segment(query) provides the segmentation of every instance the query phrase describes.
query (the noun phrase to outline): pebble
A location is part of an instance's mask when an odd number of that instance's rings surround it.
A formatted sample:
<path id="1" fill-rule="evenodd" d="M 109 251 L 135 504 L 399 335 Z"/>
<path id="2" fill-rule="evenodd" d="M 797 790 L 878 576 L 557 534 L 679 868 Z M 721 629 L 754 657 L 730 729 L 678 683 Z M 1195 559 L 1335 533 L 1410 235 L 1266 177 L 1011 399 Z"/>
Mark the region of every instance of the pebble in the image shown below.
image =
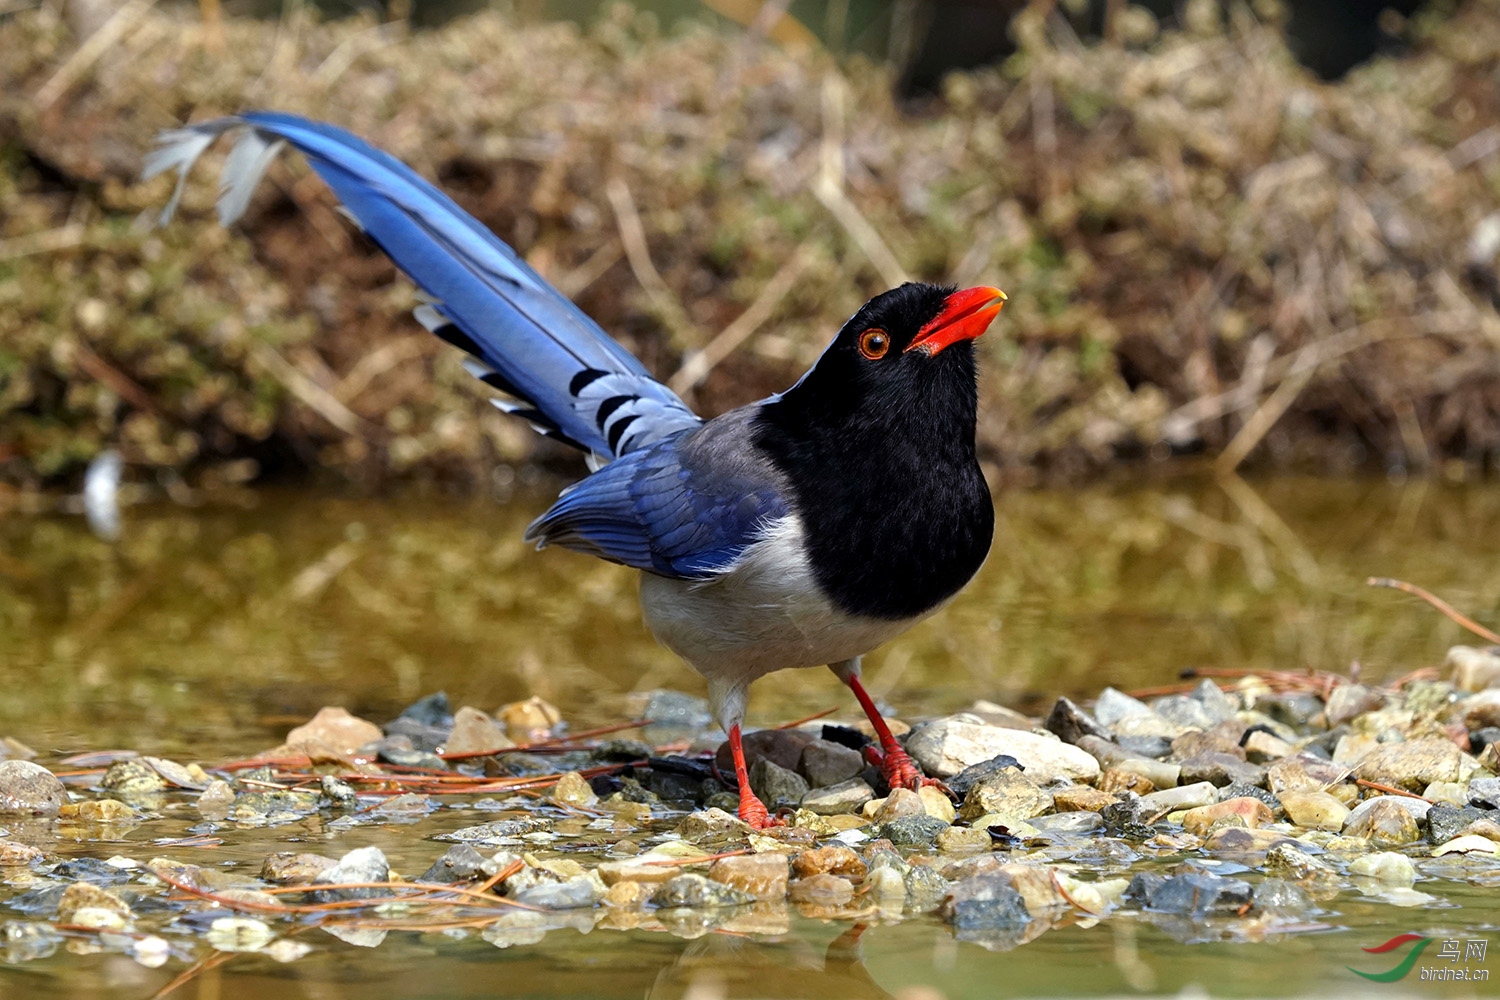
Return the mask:
<path id="1" fill-rule="evenodd" d="M 755 896 L 739 888 L 693 873 L 676 874 L 661 884 L 653 893 L 650 900 L 653 905 L 663 908 L 701 908 L 743 905 L 755 901 Z"/>
<path id="2" fill-rule="evenodd" d="M 1059 697 L 1044 723 L 1045 728 L 1065 742 L 1075 745 L 1081 736 L 1088 735 L 1104 739 L 1110 739 L 1111 732 L 1067 697 Z"/>
<path id="3" fill-rule="evenodd" d="M 1416 842 L 1420 838 L 1419 821 L 1424 818 L 1431 807 L 1421 800 L 1395 796 L 1379 796 L 1360 803 L 1347 817 L 1343 830 L 1345 836 L 1366 838 L 1378 846 L 1400 846 Z"/>
<path id="4" fill-rule="evenodd" d="M 1337 878 L 1336 874 L 1331 868 L 1304 851 L 1289 843 L 1281 843 L 1269 848 L 1263 867 L 1267 874 L 1297 882 L 1329 881 Z"/>
<path id="5" fill-rule="evenodd" d="M 860 752 L 837 743 L 822 739 L 815 739 L 804 747 L 797 767 L 812 788 L 823 788 L 836 785 L 859 776 L 865 767 L 864 759 Z"/>
<path id="6" fill-rule="evenodd" d="M 1080 835 L 1102 830 L 1105 825 L 1103 818 L 1099 813 L 1087 811 L 1074 811 L 1034 817 L 1027 821 L 1028 825 L 1040 834 L 1067 835 Z"/>
<path id="7" fill-rule="evenodd" d="M 1080 737 L 1078 747 L 1093 756 L 1101 767 L 1138 775 L 1145 778 L 1157 789 L 1174 787 L 1179 783 L 1181 771 L 1180 765 L 1133 755 L 1114 743 L 1091 736 Z"/>
<path id="8" fill-rule="evenodd" d="M 1118 796 L 1104 792 L 1087 785 L 1072 785 L 1053 790 L 1054 808 L 1060 812 L 1086 811 L 1097 812 L 1119 800 Z"/>
<path id="9" fill-rule="evenodd" d="M 344 707 L 323 707 L 309 722 L 290 731 L 285 740 L 285 747 L 294 750 L 301 750 L 310 742 L 321 742 L 341 753 L 352 754 L 366 744 L 381 740 L 383 733 L 378 725 L 350 714 Z"/>
<path id="10" fill-rule="evenodd" d="M 989 850 L 994 842 L 986 829 L 974 829 L 969 827 L 951 826 L 939 834 L 934 842 L 937 849 L 944 853 L 969 853 Z"/>
<path id="11" fill-rule="evenodd" d="M 1483 836 L 1473 835 L 1467 835 L 1458 837 L 1432 849 L 1432 855 L 1441 856 L 1453 853 L 1459 853 L 1500 854 L 1500 843 Z"/>
<path id="12" fill-rule="evenodd" d="M 782 806 L 797 806 L 810 790 L 807 780 L 794 770 L 783 767 L 769 758 L 760 758 L 748 768 L 751 788 L 768 809 L 774 810 Z"/>
<path id="13" fill-rule="evenodd" d="M 1459 703 L 1457 707 L 1460 712 L 1466 729 L 1476 730 L 1488 727 L 1500 726 L 1500 687 L 1479 692 Z"/>
<path id="14" fill-rule="evenodd" d="M 58 813 L 59 819 L 98 823 L 133 823 L 139 819 L 137 812 L 124 802 L 116 799 L 99 799 L 73 803 L 64 803 Z"/>
<path id="15" fill-rule="evenodd" d="M 1334 728 L 1381 707 L 1385 701 L 1385 695 L 1365 685 L 1356 683 L 1343 683 L 1336 685 L 1325 702 L 1324 712 L 1328 728 Z"/>
<path id="16" fill-rule="evenodd" d="M 944 778 L 955 775 L 973 765 L 1003 754 L 1015 758 L 1034 781 L 1044 784 L 1056 781 L 1093 781 L 1100 772 L 1099 763 L 1086 752 L 1051 736 L 954 718 L 947 718 L 917 726 L 908 735 L 905 742 L 907 751 L 929 776 Z"/>
<path id="17" fill-rule="evenodd" d="M 1254 762 L 1267 763 L 1290 756 L 1296 752 L 1296 748 L 1290 743 L 1268 732 L 1257 730 L 1246 736 L 1244 748 L 1248 759 Z"/>
<path id="18" fill-rule="evenodd" d="M 1260 828 L 1253 829 L 1228 827 L 1215 830 L 1204 839 L 1202 846 L 1204 851 L 1211 853 L 1246 854 L 1264 852 L 1279 844 L 1293 839 L 1286 833 L 1272 829 Z"/>
<path id="19" fill-rule="evenodd" d="M 28 865 L 44 856 L 42 851 L 34 847 L 13 841 L 5 840 L 0 840 L 0 866 Z"/>
<path id="20" fill-rule="evenodd" d="M 223 952 L 252 952 L 259 951 L 271 942 L 274 937 L 272 929 L 261 920 L 240 916 L 228 916 L 216 919 L 212 922 L 205 937 L 208 943 L 217 950 Z"/>
<path id="21" fill-rule="evenodd" d="M 13 759 L 0 761 L 0 815 L 43 816 L 56 816 L 66 799 L 66 793 L 62 784 L 49 770 L 28 760 Z"/>
<path id="22" fill-rule="evenodd" d="M 378 847 L 370 846 L 352 850 L 343 855 L 335 865 L 324 870 L 313 880 L 313 884 L 331 884 L 384 882 L 390 879 L 389 865 L 384 854 Z M 374 888 L 317 890 L 310 894 L 315 901 L 324 903 L 347 899 L 372 898 L 389 894 L 389 890 Z"/>
<path id="23" fill-rule="evenodd" d="M 444 752 L 451 754 L 507 749 L 516 746 L 504 727 L 487 713 L 469 706 L 463 706 L 455 713 L 453 726 L 444 745 Z"/>
<path id="24" fill-rule="evenodd" d="M 419 877 L 418 881 L 448 884 L 475 878 L 484 873 L 487 858 L 469 844 L 457 844 L 450 848 L 440 857 Z"/>
<path id="25" fill-rule="evenodd" d="M 526 743 L 542 740 L 552 735 L 552 731 L 562 720 L 560 709 L 538 696 L 533 696 L 525 700 L 506 704 L 496 710 L 495 717 L 503 726 L 509 739 Z"/>
<path id="26" fill-rule="evenodd" d="M 801 800 L 801 808 L 823 815 L 858 813 L 875 795 L 873 788 L 861 778 L 855 778 L 838 784 L 810 790 Z"/>
<path id="27" fill-rule="evenodd" d="M 885 824 L 878 829 L 878 837 L 888 840 L 897 847 L 921 847 L 931 845 L 941 832 L 949 828 L 949 824 L 933 817 L 924 814 L 902 817 Z"/>
<path id="28" fill-rule="evenodd" d="M 1157 912 L 1185 915 L 1201 918 L 1214 914 L 1236 913 L 1252 901 L 1252 890 L 1250 884 L 1242 880 L 1226 878 L 1205 872 L 1189 872 L 1165 878 L 1158 884 L 1143 883 L 1141 890 L 1144 894 L 1146 909 Z M 1142 878 L 1139 874 L 1132 882 L 1130 890 L 1134 890 Z"/>
<path id="29" fill-rule="evenodd" d="M 789 897 L 794 903 L 828 907 L 839 907 L 847 904 L 853 899 L 853 886 L 848 879 L 827 873 L 820 873 L 801 878 L 790 886 Z"/>
<path id="30" fill-rule="evenodd" d="M 1128 793 L 1137 796 L 1148 794 L 1156 790 L 1156 786 L 1147 778 L 1137 773 L 1108 767 L 1103 773 L 1098 784 L 1098 790 L 1117 799 L 1121 794 Z"/>
<path id="31" fill-rule="evenodd" d="M 852 849 L 842 846 L 827 846 L 801 853 L 793 859 L 792 866 L 798 878 L 808 878 L 815 875 L 830 874 L 849 877 L 858 880 L 863 880 L 868 870 L 866 863 Z"/>
<path id="32" fill-rule="evenodd" d="M 589 808 L 597 803 L 598 797 L 589 782 L 576 771 L 570 771 L 563 774 L 548 794 L 550 800 L 560 805 L 583 808 Z"/>
<path id="33" fill-rule="evenodd" d="M 1190 809 L 1215 803 L 1218 799 L 1216 786 L 1207 781 L 1194 784 L 1160 790 L 1141 796 L 1141 803 L 1148 812 L 1153 813 Z"/>
<path id="34" fill-rule="evenodd" d="M 1273 914 L 1283 918 L 1302 917 L 1315 909 L 1315 903 L 1306 890 L 1294 883 L 1278 878 L 1267 878 L 1255 886 L 1252 895 L 1254 909 L 1259 913 Z"/>
<path id="35" fill-rule="evenodd" d="M 1398 743 L 1383 744 L 1360 760 L 1354 771 L 1357 778 L 1418 792 L 1434 781 L 1456 781 L 1469 778 L 1476 765 L 1471 757 L 1465 765 L 1465 756 L 1452 741 L 1439 737 L 1425 737 Z"/>
<path id="36" fill-rule="evenodd" d="M 1468 783 L 1467 790 L 1468 797 L 1471 804 L 1493 810 L 1500 809 L 1500 777 L 1473 778 Z"/>
<path id="37" fill-rule="evenodd" d="M 1151 708 L 1144 702 L 1126 694 L 1111 686 L 1106 686 L 1097 697 L 1094 708 L 1094 716 L 1101 725 L 1112 728 L 1124 719 L 1134 716 L 1145 716 L 1154 714 Z"/>
<path id="38" fill-rule="evenodd" d="M 579 877 L 560 882 L 540 883 L 516 892 L 513 897 L 517 903 L 555 910 L 562 910 L 592 907 L 599 903 L 606 891 L 601 883 L 587 877 Z"/>
<path id="39" fill-rule="evenodd" d="M 221 819 L 226 818 L 235 797 L 234 789 L 229 783 L 221 779 L 213 779 L 195 799 L 195 808 L 207 819 Z"/>
<path id="40" fill-rule="evenodd" d="M 901 817 L 927 814 L 923 801 L 917 793 L 905 788 L 893 789 L 888 797 L 883 800 L 874 800 L 866 805 L 865 810 L 873 822 L 880 824 L 888 823 Z M 878 807 L 871 814 L 870 809 L 878 803 Z"/>
<path id="41" fill-rule="evenodd" d="M 769 729 L 743 734 L 742 741 L 747 767 L 752 769 L 758 760 L 767 759 L 786 770 L 795 771 L 807 745 L 818 738 L 812 734 L 801 730 Z M 727 775 L 734 774 L 732 753 L 726 740 L 718 749 L 715 762 L 720 772 Z"/>
<path id="42" fill-rule="evenodd" d="M 939 915 L 958 930 L 1020 929 L 1031 921 L 1032 916 L 1022 895 L 1007 876 L 999 874 L 976 875 L 954 884 L 949 890 L 939 907 Z"/>
<path id="43" fill-rule="evenodd" d="M 678 824 L 676 832 L 686 840 L 695 841 L 717 838 L 737 837 L 749 832 L 751 827 L 735 815 L 718 808 L 709 808 L 691 813 Z"/>
<path id="44" fill-rule="evenodd" d="M 1024 773 L 1014 768 L 1007 768 L 970 788 L 958 815 L 969 821 L 986 814 L 999 814 L 1020 821 L 1052 811 L 1054 804 L 1053 796 Z"/>
<path id="45" fill-rule="evenodd" d="M 1024 770 L 1021 764 L 1013 757 L 1002 754 L 970 766 L 948 778 L 944 782 L 951 791 L 962 800 L 975 785 L 1008 769 L 1014 768 Z"/>
<path id="46" fill-rule="evenodd" d="M 113 913 L 117 919 L 106 926 L 126 926 L 132 917 L 130 907 L 124 901 L 107 889 L 85 882 L 76 882 L 66 887 L 57 904 L 57 918 L 60 923 L 78 923 L 78 912 L 87 909 Z M 107 925 L 94 923 L 95 927 Z"/>
<path id="47" fill-rule="evenodd" d="M 1473 692 L 1500 686 L 1500 655 L 1494 647 L 1480 648 L 1457 645 L 1448 650 L 1445 664 L 1453 669 L 1453 683 L 1460 690 Z"/>
<path id="48" fill-rule="evenodd" d="M 1237 782 L 1255 785 L 1264 784 L 1266 771 L 1262 765 L 1249 763 L 1240 756 L 1219 752 L 1202 752 L 1180 761 L 1180 781 L 1189 784 L 1207 781 L 1216 786 L 1225 786 Z"/>
<path id="49" fill-rule="evenodd" d="M 127 798 L 153 794 L 163 791 L 170 785 L 158 772 L 143 760 L 137 759 L 118 760 L 109 766 L 100 781 L 100 787 L 107 791 Z"/>
<path id="50" fill-rule="evenodd" d="M 939 789 L 929 785 L 923 785 L 918 789 L 917 794 L 926 814 L 950 824 L 956 820 L 956 810 L 950 798 Z"/>
<path id="51" fill-rule="evenodd" d="M 1287 791 L 1278 798 L 1290 822 L 1308 829 L 1331 830 L 1342 830 L 1346 824 L 1350 811 L 1339 799 L 1325 792 Z"/>
<path id="52" fill-rule="evenodd" d="M 1410 859 L 1403 855 L 1393 852 L 1379 852 L 1358 857 L 1349 863 L 1348 870 L 1351 875 L 1363 876 L 1394 884 L 1411 885 L 1416 879 L 1416 870 Z"/>
<path id="53" fill-rule="evenodd" d="M 312 883 L 324 872 L 339 864 L 335 859 L 313 853 L 278 852 L 267 856 L 263 863 L 259 877 L 264 881 L 279 885 L 300 885 Z"/>
<path id="54" fill-rule="evenodd" d="M 1182 818 L 1183 827 L 1194 834 L 1206 835 L 1214 823 L 1228 817 L 1239 817 L 1245 827 L 1258 827 L 1272 822 L 1274 817 L 1270 808 L 1257 798 L 1239 797 L 1189 809 Z"/>
<path id="55" fill-rule="evenodd" d="M 766 853 L 720 858 L 713 863 L 708 872 L 708 879 L 728 885 L 760 900 L 779 900 L 786 897 L 789 878 L 789 864 L 786 855 L 775 853 Z"/>

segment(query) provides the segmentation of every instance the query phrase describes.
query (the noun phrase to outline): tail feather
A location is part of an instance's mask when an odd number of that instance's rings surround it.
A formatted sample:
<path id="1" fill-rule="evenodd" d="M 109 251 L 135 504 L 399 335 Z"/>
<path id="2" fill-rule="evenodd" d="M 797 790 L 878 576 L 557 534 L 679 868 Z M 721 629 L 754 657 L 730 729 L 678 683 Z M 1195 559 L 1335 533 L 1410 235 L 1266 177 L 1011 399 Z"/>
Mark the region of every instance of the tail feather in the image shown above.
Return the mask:
<path id="1" fill-rule="evenodd" d="M 236 128 L 245 130 L 223 166 L 219 218 L 227 226 L 243 214 L 253 191 L 283 144 L 295 146 L 339 197 L 350 216 L 433 299 L 417 309 L 417 318 L 432 332 L 475 356 L 487 366 L 477 374 L 525 403 L 514 410 L 543 432 L 604 458 L 622 455 L 700 424 L 699 419 L 627 351 L 524 262 L 519 255 L 406 165 L 339 128 L 284 114 L 257 111 L 162 133 L 160 147 L 146 159 L 145 177 L 176 169 L 179 182 L 161 218 L 168 221 L 178 204 L 187 173 L 216 137 Z"/>

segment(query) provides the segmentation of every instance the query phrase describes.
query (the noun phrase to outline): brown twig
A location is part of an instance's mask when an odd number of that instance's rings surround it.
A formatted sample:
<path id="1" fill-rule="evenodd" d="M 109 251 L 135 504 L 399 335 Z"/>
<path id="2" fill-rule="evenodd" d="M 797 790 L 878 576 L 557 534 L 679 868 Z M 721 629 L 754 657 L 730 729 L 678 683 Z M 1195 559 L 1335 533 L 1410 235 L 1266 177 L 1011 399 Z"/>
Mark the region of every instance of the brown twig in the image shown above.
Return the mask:
<path id="1" fill-rule="evenodd" d="M 1356 777 L 1355 782 L 1358 786 L 1369 788 L 1387 794 L 1417 799 L 1431 804 L 1434 800 L 1407 791 L 1402 789 Z"/>
<path id="2" fill-rule="evenodd" d="M 1500 644 L 1500 635 L 1458 611 L 1449 604 L 1423 588 L 1405 581 L 1393 578 L 1371 577 L 1366 580 L 1368 586 L 1395 589 L 1422 599 L 1460 626 L 1491 643 Z"/>

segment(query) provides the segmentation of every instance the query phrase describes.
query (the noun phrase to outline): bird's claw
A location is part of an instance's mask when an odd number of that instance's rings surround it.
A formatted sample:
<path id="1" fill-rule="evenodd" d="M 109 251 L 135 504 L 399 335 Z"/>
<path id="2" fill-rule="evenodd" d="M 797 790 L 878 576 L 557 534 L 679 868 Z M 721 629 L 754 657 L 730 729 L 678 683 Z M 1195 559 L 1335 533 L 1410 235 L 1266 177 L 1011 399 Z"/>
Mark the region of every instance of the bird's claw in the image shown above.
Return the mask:
<path id="1" fill-rule="evenodd" d="M 867 745 L 862 750 L 868 763 L 879 768 L 890 789 L 903 788 L 916 791 L 925 786 L 938 788 L 946 794 L 952 794 L 940 780 L 925 777 L 908 754 L 900 748 L 894 748 L 883 753 L 872 745 Z"/>
<path id="2" fill-rule="evenodd" d="M 763 803 L 756 796 L 742 796 L 738 811 L 739 818 L 750 826 L 754 831 L 762 831 L 770 828 L 784 826 L 784 821 L 777 817 L 771 816 Z"/>

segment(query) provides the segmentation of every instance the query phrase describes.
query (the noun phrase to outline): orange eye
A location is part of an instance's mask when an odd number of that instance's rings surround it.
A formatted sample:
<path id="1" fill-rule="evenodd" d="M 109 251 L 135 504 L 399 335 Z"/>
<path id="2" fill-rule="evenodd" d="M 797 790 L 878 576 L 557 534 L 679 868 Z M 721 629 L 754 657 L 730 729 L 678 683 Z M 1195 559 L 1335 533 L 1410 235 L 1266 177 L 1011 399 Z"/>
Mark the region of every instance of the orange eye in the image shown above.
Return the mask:
<path id="1" fill-rule="evenodd" d="M 877 360 L 885 356 L 889 349 L 890 343 L 888 335 L 884 330 L 873 328 L 863 332 L 860 336 L 858 342 L 859 350 L 864 357 L 871 360 Z"/>

